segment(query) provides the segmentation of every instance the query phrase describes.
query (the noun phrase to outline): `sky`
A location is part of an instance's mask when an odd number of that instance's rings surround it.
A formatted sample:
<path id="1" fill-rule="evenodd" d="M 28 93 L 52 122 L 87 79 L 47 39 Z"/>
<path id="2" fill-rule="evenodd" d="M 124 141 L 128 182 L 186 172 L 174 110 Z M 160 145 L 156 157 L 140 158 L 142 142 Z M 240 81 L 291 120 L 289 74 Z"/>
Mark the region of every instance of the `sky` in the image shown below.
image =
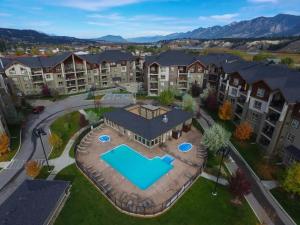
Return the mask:
<path id="1" fill-rule="evenodd" d="M 32 29 L 49 34 L 71 36 L 81 38 L 95 38 L 110 34 L 111 35 L 120 35 L 126 38 L 145 36 L 165 35 L 177 32 L 184 32 L 203 27 L 208 27 L 216 25 L 225 25 L 236 21 L 247 20 L 260 16 L 265 16 L 269 17 L 282 13 L 300 15 L 300 0 L 0 0 L 0 27 L 6 28 L 27 29 Z"/>

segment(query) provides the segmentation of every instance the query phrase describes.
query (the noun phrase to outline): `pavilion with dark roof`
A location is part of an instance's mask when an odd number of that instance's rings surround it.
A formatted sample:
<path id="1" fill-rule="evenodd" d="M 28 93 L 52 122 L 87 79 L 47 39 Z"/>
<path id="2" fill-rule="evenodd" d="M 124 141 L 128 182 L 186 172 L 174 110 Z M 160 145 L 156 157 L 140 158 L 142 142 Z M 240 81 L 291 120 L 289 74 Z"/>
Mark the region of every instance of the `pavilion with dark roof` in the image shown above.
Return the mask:
<path id="1" fill-rule="evenodd" d="M 193 113 L 184 111 L 178 108 L 169 108 L 160 106 L 146 105 L 134 105 L 129 107 L 121 108 L 117 109 L 111 112 L 104 113 L 104 120 L 105 124 L 115 129 L 123 135 L 125 135 L 130 139 L 134 140 L 140 143 L 149 148 L 151 148 L 165 142 L 169 137 L 177 139 L 182 135 L 182 131 L 188 132 L 191 128 Z"/>

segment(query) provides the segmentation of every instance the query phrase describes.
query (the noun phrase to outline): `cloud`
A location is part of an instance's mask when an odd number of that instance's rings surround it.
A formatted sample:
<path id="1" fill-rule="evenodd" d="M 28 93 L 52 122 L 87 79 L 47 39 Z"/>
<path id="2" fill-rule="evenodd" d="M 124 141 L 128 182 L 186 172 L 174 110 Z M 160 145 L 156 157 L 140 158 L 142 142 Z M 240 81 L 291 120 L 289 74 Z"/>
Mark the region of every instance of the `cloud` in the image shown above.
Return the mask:
<path id="1" fill-rule="evenodd" d="M 106 9 L 114 7 L 122 6 L 132 4 L 138 3 L 143 1 L 145 0 L 59 0 L 61 1 L 56 0 L 55 1 L 51 1 L 51 4 L 53 4 L 68 7 L 81 9 L 83 10 L 94 11 Z"/>
<path id="2" fill-rule="evenodd" d="M 3 12 L 0 12 L 0 17 L 7 17 L 11 16 L 11 14 Z"/>
<path id="3" fill-rule="evenodd" d="M 257 4 L 264 3 L 276 3 L 279 1 L 277 0 L 248 0 L 248 2 L 255 3 L 259 3 Z"/>
<path id="4" fill-rule="evenodd" d="M 224 23 L 228 23 L 232 22 L 237 19 L 237 18 L 239 15 L 238 13 L 234 13 L 232 14 L 228 14 L 216 15 L 206 16 L 202 16 L 198 17 L 199 20 L 204 21 L 210 21 L 212 23 L 214 22 L 221 23 L 219 22 Z"/>

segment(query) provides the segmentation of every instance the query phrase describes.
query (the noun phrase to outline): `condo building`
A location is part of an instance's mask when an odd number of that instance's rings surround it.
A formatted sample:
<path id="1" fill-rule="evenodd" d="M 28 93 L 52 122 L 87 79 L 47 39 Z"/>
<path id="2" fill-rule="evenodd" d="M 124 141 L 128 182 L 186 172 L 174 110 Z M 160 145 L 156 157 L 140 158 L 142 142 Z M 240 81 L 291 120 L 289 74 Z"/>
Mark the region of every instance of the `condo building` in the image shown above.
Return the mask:
<path id="1" fill-rule="evenodd" d="M 188 53 L 182 50 L 170 50 L 157 55 L 146 57 L 144 67 L 145 88 L 148 90 L 148 95 L 153 96 L 157 96 L 163 91 L 169 88 L 177 89 L 183 93 L 188 91 L 194 83 L 203 88 L 209 87 L 213 88 L 217 88 L 219 76 L 221 68 L 219 64 L 214 62 L 224 60 L 224 58 L 231 59 L 236 59 L 237 57 L 227 54 L 209 55 L 201 56 Z"/>
<path id="2" fill-rule="evenodd" d="M 278 154 L 283 156 L 285 163 L 289 164 L 296 160 L 300 161 L 300 142 L 299 121 L 300 79 L 300 73 L 296 71 L 280 65 L 271 65 L 267 63 L 247 62 L 240 60 L 229 62 L 223 62 L 223 73 L 221 76 L 218 91 L 218 100 L 221 105 L 226 100 L 231 101 L 233 108 L 233 121 L 236 125 L 243 121 L 247 121 L 253 126 L 256 141 L 269 155 Z"/>
<path id="3" fill-rule="evenodd" d="M 136 82 L 135 73 L 135 57 L 130 53 L 117 50 L 108 50 L 98 54 L 77 55 L 73 53 L 64 53 L 60 55 L 45 57 L 29 57 L 7 58 L 3 60 L 3 65 L 6 76 L 12 80 L 15 86 L 15 88 L 25 95 L 39 95 L 43 86 L 46 85 L 52 90 L 56 91 L 60 94 L 67 94 L 84 92 L 89 90 L 93 87 L 98 88 L 104 88 L 111 87 L 119 83 L 126 82 Z"/>

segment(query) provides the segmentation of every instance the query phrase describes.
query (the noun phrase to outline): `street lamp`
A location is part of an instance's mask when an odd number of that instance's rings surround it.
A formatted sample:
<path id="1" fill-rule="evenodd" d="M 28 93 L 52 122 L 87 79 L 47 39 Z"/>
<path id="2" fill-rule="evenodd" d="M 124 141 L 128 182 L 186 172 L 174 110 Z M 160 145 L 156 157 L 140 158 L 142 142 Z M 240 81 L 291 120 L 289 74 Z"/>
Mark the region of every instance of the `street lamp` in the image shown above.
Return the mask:
<path id="1" fill-rule="evenodd" d="M 217 153 L 217 154 L 222 153 L 221 159 L 220 163 L 217 177 L 214 189 L 212 193 L 213 196 L 217 196 L 218 192 L 217 194 L 217 187 L 221 171 L 221 168 L 224 158 L 227 157 L 230 151 L 230 147 L 226 146 L 228 147 L 223 147 L 218 150 Z"/>
<path id="2" fill-rule="evenodd" d="M 48 134 L 42 129 L 44 128 L 34 128 L 33 132 L 35 136 L 39 138 L 41 143 L 44 156 L 47 164 L 48 170 L 48 172 L 51 172 L 47 156 L 45 151 L 44 146 L 42 139 L 42 135 L 44 136 Z"/>

